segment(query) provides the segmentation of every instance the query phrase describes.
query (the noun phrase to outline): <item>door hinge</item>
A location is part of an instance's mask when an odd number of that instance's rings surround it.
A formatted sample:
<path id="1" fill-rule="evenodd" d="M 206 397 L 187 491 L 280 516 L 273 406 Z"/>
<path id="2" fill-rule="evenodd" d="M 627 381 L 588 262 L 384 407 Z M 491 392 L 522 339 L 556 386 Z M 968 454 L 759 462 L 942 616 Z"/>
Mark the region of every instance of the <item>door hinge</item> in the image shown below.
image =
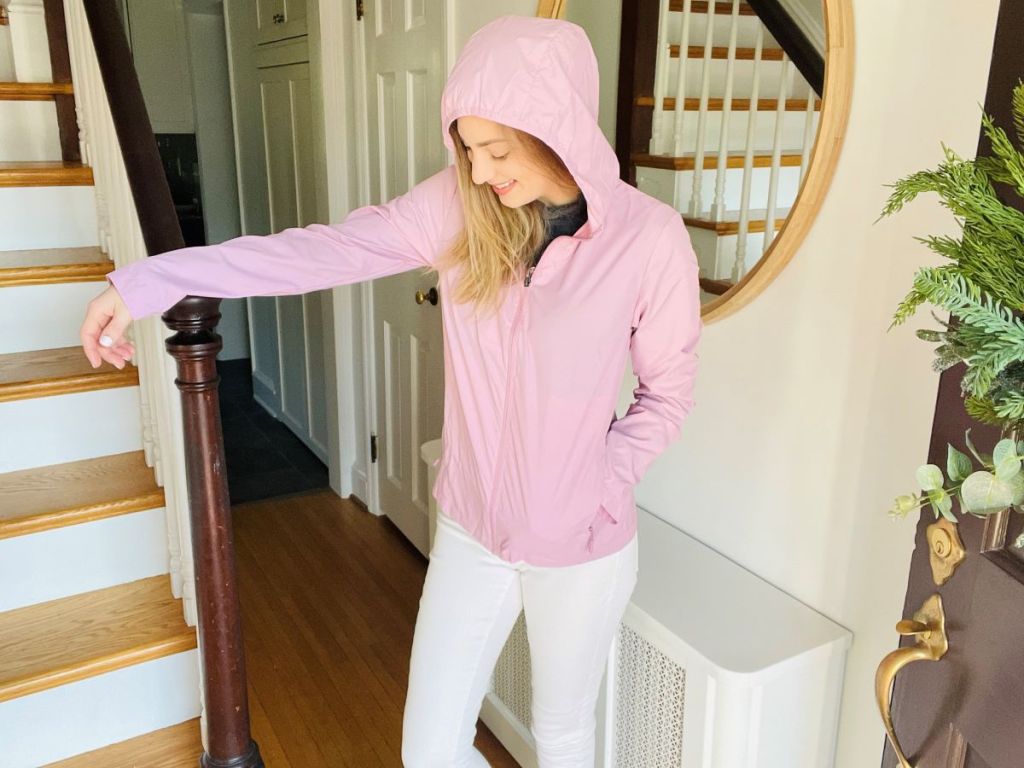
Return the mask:
<path id="1" fill-rule="evenodd" d="M 370 439 L 370 457 L 371 463 L 376 463 L 378 455 L 377 448 L 377 438 L 376 434 L 371 434 Z"/>
<path id="2" fill-rule="evenodd" d="M 359 21 L 363 19 L 364 13 L 364 4 L 363 0 L 356 0 L 356 20 Z"/>

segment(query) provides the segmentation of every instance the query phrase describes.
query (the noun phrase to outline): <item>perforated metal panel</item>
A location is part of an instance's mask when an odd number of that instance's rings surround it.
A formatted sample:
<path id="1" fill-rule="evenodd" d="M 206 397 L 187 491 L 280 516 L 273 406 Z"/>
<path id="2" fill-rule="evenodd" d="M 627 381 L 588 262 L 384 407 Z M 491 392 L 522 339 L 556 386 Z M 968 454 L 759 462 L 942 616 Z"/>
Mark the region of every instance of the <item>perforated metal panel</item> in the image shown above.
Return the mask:
<path id="1" fill-rule="evenodd" d="M 614 744 L 615 768 L 680 768 L 682 764 L 683 726 L 686 671 L 647 639 L 624 623 L 618 638 L 616 661 Z"/>
<path id="2" fill-rule="evenodd" d="M 531 668 L 530 655 L 526 628 L 525 613 L 521 612 L 509 636 L 496 664 L 492 680 L 492 690 L 528 731 L 532 725 L 531 708 L 532 700 L 530 672 Z"/>

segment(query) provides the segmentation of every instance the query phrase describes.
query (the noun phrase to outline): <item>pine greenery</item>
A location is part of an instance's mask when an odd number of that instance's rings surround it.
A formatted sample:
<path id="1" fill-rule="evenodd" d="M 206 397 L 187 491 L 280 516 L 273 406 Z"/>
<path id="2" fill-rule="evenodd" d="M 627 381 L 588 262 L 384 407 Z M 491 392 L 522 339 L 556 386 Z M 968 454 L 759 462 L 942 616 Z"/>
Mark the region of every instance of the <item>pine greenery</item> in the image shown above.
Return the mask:
<path id="1" fill-rule="evenodd" d="M 1005 432 L 1018 432 L 1024 425 L 1024 307 L 1024 212 L 1003 203 L 997 195 L 993 183 L 1002 183 L 1024 200 L 1024 80 L 1013 89 L 1012 105 L 1018 146 L 984 113 L 982 126 L 992 145 L 993 156 L 964 160 L 943 143 L 944 161 L 936 169 L 914 173 L 896 182 L 880 218 L 892 215 L 924 192 L 935 192 L 943 205 L 954 214 L 962 232 L 958 239 L 946 236 L 915 238 L 950 263 L 918 269 L 911 290 L 897 308 L 891 327 L 904 323 L 924 303 L 947 310 L 957 322 L 949 324 L 936 317 L 943 329 L 918 331 L 919 338 L 937 343 L 934 367 L 938 372 L 964 361 L 968 367 L 962 384 L 966 407 L 973 419 L 1002 426 Z"/>

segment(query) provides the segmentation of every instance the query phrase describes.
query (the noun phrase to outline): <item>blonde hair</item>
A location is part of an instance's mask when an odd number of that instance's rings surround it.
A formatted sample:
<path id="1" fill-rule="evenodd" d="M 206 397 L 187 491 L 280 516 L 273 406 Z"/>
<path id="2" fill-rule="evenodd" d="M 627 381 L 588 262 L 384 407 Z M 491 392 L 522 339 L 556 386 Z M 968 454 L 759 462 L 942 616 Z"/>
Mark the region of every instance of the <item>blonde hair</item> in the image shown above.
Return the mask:
<path id="1" fill-rule="evenodd" d="M 477 309 L 494 310 L 499 306 L 504 285 L 524 278 L 527 264 L 544 241 L 546 235 L 542 201 L 537 200 L 517 208 L 505 207 L 488 186 L 474 184 L 472 177 L 472 166 L 454 120 L 448 128 L 454 145 L 459 194 L 463 205 L 465 225 L 446 252 L 437 259 L 435 268 L 441 270 L 461 265 L 463 270 L 450 299 L 458 303 L 474 302 Z M 545 143 L 531 134 L 509 127 L 514 136 L 513 146 L 523 152 L 528 163 L 561 187 L 573 188 L 576 182 L 560 157 Z"/>

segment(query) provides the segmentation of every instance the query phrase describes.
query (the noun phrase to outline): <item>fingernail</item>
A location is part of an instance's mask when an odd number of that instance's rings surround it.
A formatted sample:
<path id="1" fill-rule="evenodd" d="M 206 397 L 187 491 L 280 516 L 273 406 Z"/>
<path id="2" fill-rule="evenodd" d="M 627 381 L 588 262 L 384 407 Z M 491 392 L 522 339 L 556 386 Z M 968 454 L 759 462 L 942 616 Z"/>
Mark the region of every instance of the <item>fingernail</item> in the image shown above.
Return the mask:
<path id="1" fill-rule="evenodd" d="M 113 344 L 113 339 L 108 335 L 105 334 L 100 337 L 99 342 L 101 346 L 107 347 L 111 347 Z"/>

